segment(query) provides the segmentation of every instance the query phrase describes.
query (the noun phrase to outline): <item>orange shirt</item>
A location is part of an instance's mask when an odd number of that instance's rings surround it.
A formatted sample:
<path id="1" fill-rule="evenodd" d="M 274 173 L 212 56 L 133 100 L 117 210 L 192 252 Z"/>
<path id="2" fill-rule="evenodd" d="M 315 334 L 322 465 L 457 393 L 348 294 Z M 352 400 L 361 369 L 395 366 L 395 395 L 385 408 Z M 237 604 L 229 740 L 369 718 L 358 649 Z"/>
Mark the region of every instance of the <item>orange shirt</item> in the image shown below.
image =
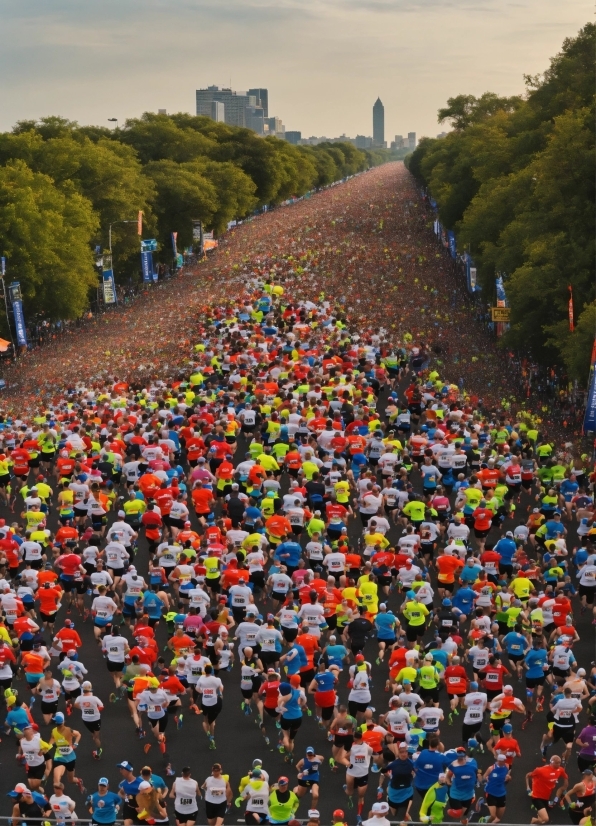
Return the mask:
<path id="1" fill-rule="evenodd" d="M 212 504 L 214 500 L 213 494 L 211 490 L 204 488 L 195 488 L 192 492 L 191 496 L 196 513 L 202 515 L 210 513 L 212 508 Z"/>
<path id="2" fill-rule="evenodd" d="M 186 650 L 191 650 L 194 648 L 195 642 L 191 637 L 185 634 L 183 634 L 180 636 L 175 635 L 170 639 L 171 645 L 177 655 L 179 655 Z"/>
<path id="3" fill-rule="evenodd" d="M 296 643 L 300 645 L 304 648 L 307 659 L 307 665 L 302 667 L 299 671 L 308 671 L 314 668 L 314 653 L 320 648 L 317 639 L 313 636 L 309 634 L 301 634 L 296 637 Z"/>
<path id="4" fill-rule="evenodd" d="M 438 571 L 438 581 L 448 584 L 453 583 L 455 579 L 455 575 L 458 570 L 464 567 L 462 560 L 455 556 L 441 555 L 436 560 L 435 564 Z"/>
<path id="5" fill-rule="evenodd" d="M 291 534 L 292 530 L 292 526 L 288 519 L 278 514 L 275 514 L 268 518 L 265 524 L 265 527 L 268 533 L 275 537 L 281 538 L 287 534 Z"/>
<path id="6" fill-rule="evenodd" d="M 55 586 L 56 587 L 44 588 L 38 588 L 37 595 L 40 605 L 40 611 L 44 614 L 48 615 L 56 612 L 58 603 L 63 593 L 59 587 Z"/>
<path id="7" fill-rule="evenodd" d="M 26 652 L 22 655 L 21 664 L 24 671 L 30 674 L 42 674 L 44 669 L 45 659 L 43 656 L 32 651 Z"/>

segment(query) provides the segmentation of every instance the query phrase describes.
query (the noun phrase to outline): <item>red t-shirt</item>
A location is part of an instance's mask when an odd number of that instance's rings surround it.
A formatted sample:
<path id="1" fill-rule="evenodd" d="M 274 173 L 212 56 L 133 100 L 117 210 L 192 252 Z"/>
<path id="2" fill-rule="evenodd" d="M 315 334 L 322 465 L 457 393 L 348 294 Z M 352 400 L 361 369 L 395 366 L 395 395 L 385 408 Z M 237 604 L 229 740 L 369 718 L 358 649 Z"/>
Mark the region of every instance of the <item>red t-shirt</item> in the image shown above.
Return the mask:
<path id="1" fill-rule="evenodd" d="M 548 800 L 558 782 L 569 778 L 566 772 L 562 767 L 555 768 L 549 764 L 535 769 L 531 774 L 532 780 L 532 797 L 543 800 Z"/>

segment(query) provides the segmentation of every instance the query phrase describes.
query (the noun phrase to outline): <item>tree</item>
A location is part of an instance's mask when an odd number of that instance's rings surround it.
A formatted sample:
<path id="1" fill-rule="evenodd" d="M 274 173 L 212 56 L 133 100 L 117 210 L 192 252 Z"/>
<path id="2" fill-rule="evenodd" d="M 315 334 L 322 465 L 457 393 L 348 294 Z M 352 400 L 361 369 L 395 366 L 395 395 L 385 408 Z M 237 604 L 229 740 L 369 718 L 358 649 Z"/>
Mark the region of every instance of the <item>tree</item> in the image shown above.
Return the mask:
<path id="1" fill-rule="evenodd" d="M 251 213 L 257 205 L 256 186 L 250 177 L 231 162 L 219 163 L 206 159 L 201 159 L 181 166 L 185 169 L 197 173 L 212 184 L 217 195 L 217 204 L 211 218 L 206 225 L 207 229 L 212 229 L 218 234 L 224 231 L 231 220 L 245 217 Z"/>
<path id="2" fill-rule="evenodd" d="M 76 318 L 88 305 L 88 292 L 98 284 L 90 242 L 97 229 L 97 218 L 90 202 L 72 187 L 59 189 L 48 176 L 31 170 L 22 160 L 13 160 L 0 168 L 0 245 L 7 258 L 11 279 L 20 281 L 26 312 L 43 312 L 51 319 Z"/>
<path id="3" fill-rule="evenodd" d="M 148 163 L 144 169 L 144 173 L 154 185 L 156 192 L 155 211 L 158 219 L 159 235 L 163 244 L 169 247 L 170 232 L 178 231 L 179 244 L 180 248 L 190 245 L 192 241 L 192 219 L 201 219 L 206 226 L 210 226 L 219 207 L 216 187 L 199 169 L 195 169 L 192 164 L 178 164 L 171 160 L 164 160 Z"/>

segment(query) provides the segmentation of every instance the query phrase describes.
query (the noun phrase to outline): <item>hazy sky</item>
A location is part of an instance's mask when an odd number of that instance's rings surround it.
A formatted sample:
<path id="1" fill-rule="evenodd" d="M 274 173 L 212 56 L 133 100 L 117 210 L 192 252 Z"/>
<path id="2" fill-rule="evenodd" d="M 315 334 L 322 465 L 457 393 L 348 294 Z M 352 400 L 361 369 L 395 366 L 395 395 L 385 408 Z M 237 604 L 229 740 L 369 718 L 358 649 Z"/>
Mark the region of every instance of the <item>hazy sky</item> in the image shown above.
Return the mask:
<path id="1" fill-rule="evenodd" d="M 301 130 L 303 135 L 372 134 L 372 105 L 379 95 L 385 106 L 385 139 L 412 131 L 433 136 L 442 129 L 436 122 L 436 111 L 449 97 L 462 93 L 480 94 L 488 90 L 507 95 L 523 91 L 523 75 L 542 72 L 565 38 L 574 34 L 593 17 L 590 0 L 316 0 L 0 0 L 2 43 L 0 51 L 0 129 L 9 129 L 17 120 L 53 114 L 88 123 L 107 125 L 107 118 L 124 119 L 161 108 L 194 113 L 195 89 L 212 84 L 231 86 L 237 90 L 260 86 L 269 88 L 270 113 L 281 117 L 287 129 Z"/>

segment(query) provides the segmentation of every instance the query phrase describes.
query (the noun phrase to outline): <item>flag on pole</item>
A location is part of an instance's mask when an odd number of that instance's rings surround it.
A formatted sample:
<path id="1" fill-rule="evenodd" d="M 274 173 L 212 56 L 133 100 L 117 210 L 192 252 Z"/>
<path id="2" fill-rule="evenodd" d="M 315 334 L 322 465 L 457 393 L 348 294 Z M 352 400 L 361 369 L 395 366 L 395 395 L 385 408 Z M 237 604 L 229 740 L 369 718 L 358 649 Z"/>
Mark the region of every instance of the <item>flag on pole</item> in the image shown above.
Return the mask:
<path id="1" fill-rule="evenodd" d="M 574 316 L 573 299 L 573 295 L 572 286 L 570 285 L 568 286 L 569 292 L 568 314 L 569 316 L 569 326 L 570 332 L 574 332 Z"/>

